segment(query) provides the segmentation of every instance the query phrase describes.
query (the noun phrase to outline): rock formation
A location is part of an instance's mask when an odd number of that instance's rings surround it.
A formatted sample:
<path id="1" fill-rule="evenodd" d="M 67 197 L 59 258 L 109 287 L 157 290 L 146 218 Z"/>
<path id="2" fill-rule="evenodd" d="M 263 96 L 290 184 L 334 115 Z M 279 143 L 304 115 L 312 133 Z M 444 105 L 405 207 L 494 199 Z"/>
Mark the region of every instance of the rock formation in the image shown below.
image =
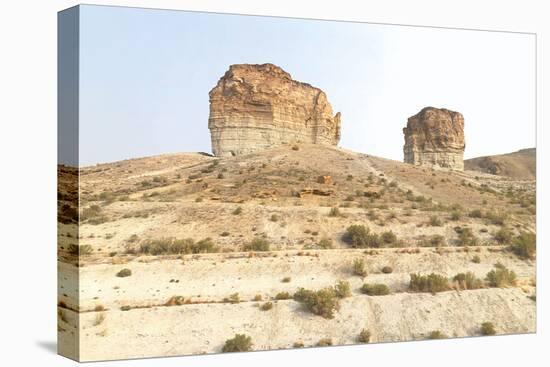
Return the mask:
<path id="1" fill-rule="evenodd" d="M 441 167 L 459 170 L 463 170 L 464 166 L 463 155 L 465 147 L 464 132 L 464 118 L 460 113 L 444 109 L 439 109 L 431 107 L 426 107 L 417 114 L 408 119 L 407 126 L 403 130 L 405 139 L 404 152 L 404 162 L 416 165 L 424 165 L 434 167 Z"/>
<path id="2" fill-rule="evenodd" d="M 253 65 L 249 64 L 232 65 L 209 93 L 210 103 L 209 128 L 211 133 L 212 149 L 215 156 L 228 156 L 245 154 L 287 143 L 307 143 L 337 145 L 340 138 L 340 113 L 334 114 L 324 92 L 308 84 L 293 80 L 289 74 L 277 66 L 270 64 Z"/>

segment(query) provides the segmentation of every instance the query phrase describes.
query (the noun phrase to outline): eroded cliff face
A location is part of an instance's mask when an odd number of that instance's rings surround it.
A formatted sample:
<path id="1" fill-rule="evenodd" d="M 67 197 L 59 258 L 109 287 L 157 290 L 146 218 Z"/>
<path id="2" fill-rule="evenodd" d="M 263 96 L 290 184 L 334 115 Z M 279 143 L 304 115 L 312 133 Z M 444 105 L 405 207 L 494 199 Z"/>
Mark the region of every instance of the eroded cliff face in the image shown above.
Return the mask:
<path id="1" fill-rule="evenodd" d="M 417 114 L 408 119 L 407 126 L 403 130 L 405 139 L 404 152 L 404 162 L 416 165 L 423 165 L 427 166 L 448 168 L 456 170 L 464 170 L 464 165 L 463 156 L 465 147 L 464 132 L 464 117 L 458 112 L 430 107 L 426 107 Z"/>
<path id="2" fill-rule="evenodd" d="M 232 65 L 209 93 L 210 101 L 209 127 L 211 136 L 213 154 L 217 156 L 229 156 L 246 154 L 287 143 L 309 143 L 331 145 L 337 145 L 340 138 L 340 113 L 334 114 L 324 92 L 308 84 L 293 80 L 289 74 L 273 64 L 252 65 L 248 64 Z"/>

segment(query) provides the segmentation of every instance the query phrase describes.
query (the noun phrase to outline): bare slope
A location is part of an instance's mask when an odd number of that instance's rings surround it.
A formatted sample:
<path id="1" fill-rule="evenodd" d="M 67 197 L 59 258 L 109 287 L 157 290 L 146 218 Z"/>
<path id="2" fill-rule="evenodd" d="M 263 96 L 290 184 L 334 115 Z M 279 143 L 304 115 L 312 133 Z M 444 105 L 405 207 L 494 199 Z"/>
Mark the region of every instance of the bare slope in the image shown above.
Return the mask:
<path id="1" fill-rule="evenodd" d="M 516 152 L 506 154 L 481 157 L 465 160 L 465 169 L 498 175 L 511 177 L 517 179 L 534 180 L 536 176 L 536 148 L 530 148 L 528 149 L 523 149 Z"/>
<path id="2" fill-rule="evenodd" d="M 365 328 L 371 332 L 373 343 L 424 338 L 437 329 L 449 337 L 479 335 L 481 322 L 494 322 L 497 333 L 532 332 L 535 328 L 535 302 L 529 298 L 535 291 L 535 261 L 521 258 L 507 250 L 508 244 L 498 238 L 504 227 L 512 237 L 535 228 L 534 181 L 518 181 L 487 174 L 429 169 L 319 145 L 284 146 L 252 154 L 222 159 L 194 153 L 173 154 L 125 161 L 85 168 L 81 172 L 81 212 L 80 243 L 87 253 L 78 259 L 68 249 L 74 238 L 69 231 L 60 241 L 60 291 L 60 329 L 62 345 L 70 340 L 80 319 L 81 359 L 86 360 L 220 352 L 224 342 L 238 332 L 252 336 L 255 350 L 293 347 L 295 343 L 313 346 L 323 337 L 332 338 L 333 344 L 356 344 L 358 333 Z M 434 295 L 409 291 L 410 273 L 435 273 L 451 279 L 458 273 L 470 271 L 482 280 L 497 262 L 514 271 L 518 278 L 510 288 L 491 288 L 486 284 L 479 290 L 450 290 Z M 332 286 L 341 279 L 350 283 L 351 296 L 342 300 L 333 320 L 312 314 L 290 298 L 299 287 L 315 290 Z M 351 248 L 345 230 L 352 224 L 364 225 L 379 236 L 378 248 Z M 391 295 L 370 297 L 359 290 L 364 282 L 386 284 Z M 359 258 L 365 263 L 366 277 L 353 274 L 353 263 Z M 261 239 L 270 251 L 251 251 L 250 244 Z M 80 303 L 75 285 L 69 280 L 80 274 Z M 273 309 L 264 312 L 259 308 L 266 302 L 273 302 Z M 61 234 L 75 224 L 59 224 Z M 126 268 L 132 272 L 128 277 L 116 276 Z"/>

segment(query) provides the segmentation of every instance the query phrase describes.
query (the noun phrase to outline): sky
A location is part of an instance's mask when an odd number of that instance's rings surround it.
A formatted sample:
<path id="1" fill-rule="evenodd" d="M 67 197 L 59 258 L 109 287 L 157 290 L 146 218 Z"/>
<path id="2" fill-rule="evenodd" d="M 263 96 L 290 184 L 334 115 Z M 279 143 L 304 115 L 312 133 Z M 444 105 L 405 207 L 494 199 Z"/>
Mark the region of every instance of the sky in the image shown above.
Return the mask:
<path id="1" fill-rule="evenodd" d="M 298 80 L 322 88 L 334 110 L 342 113 L 342 131 L 339 147 L 402 161 L 404 140 L 402 131 L 408 119 L 427 105 L 461 112 L 465 119 L 466 158 L 510 152 L 535 146 L 535 36 L 528 34 L 442 29 L 435 28 L 220 14 L 85 5 L 80 7 L 80 25 L 79 150 L 81 166 L 173 152 L 211 152 L 208 118 L 209 107 L 208 94 L 231 64 L 244 63 L 254 64 L 271 63 L 278 65 Z"/>

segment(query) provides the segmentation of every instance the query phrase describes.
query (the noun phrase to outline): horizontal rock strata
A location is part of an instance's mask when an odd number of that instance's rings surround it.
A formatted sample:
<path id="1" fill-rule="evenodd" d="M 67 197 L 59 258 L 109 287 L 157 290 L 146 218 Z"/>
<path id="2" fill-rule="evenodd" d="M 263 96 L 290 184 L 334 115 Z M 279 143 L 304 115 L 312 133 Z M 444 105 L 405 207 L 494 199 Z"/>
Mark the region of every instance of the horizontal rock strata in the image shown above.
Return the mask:
<path id="1" fill-rule="evenodd" d="M 264 64 L 258 65 L 241 64 L 232 65 L 209 94 L 210 102 L 209 126 L 211 137 L 213 154 L 217 156 L 231 156 L 245 154 L 288 143 L 309 143 L 331 145 L 337 145 L 340 138 L 340 114 L 333 115 L 332 108 L 323 91 L 308 84 L 293 80 L 289 74 L 273 64 Z"/>
<path id="2" fill-rule="evenodd" d="M 417 114 L 408 119 L 407 125 L 403 130 L 405 139 L 404 152 L 404 162 L 416 165 L 447 168 L 457 170 L 464 170 L 464 165 L 463 156 L 465 147 L 464 132 L 464 117 L 458 112 L 445 109 L 439 109 L 431 107 L 426 107 Z"/>

